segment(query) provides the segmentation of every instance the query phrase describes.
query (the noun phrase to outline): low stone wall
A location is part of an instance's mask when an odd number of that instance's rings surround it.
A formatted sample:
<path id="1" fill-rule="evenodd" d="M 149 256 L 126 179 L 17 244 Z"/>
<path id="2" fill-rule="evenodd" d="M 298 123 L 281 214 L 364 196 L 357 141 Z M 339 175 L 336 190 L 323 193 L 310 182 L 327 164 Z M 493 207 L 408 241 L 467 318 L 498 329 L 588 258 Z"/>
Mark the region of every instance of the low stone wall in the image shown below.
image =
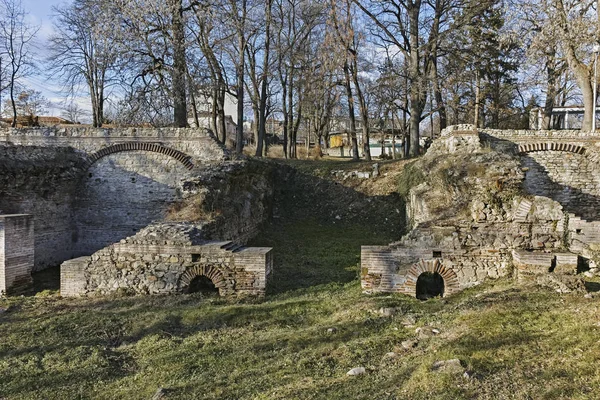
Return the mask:
<path id="1" fill-rule="evenodd" d="M 199 232 L 192 228 L 186 230 L 184 224 L 170 229 L 168 224 L 146 228 L 144 232 L 101 250 L 89 257 L 83 257 L 63 263 L 61 267 L 61 296 L 79 296 L 102 295 L 118 291 L 135 294 L 161 294 L 186 292 L 192 280 L 198 276 L 205 276 L 211 280 L 222 296 L 264 296 L 267 282 L 272 270 L 272 248 L 251 248 L 241 247 L 231 242 L 210 242 L 199 244 Z"/>
<path id="2" fill-rule="evenodd" d="M 0 215 L 0 295 L 11 295 L 21 293 L 31 289 L 32 280 L 31 275 L 34 262 L 34 227 L 32 215 Z"/>

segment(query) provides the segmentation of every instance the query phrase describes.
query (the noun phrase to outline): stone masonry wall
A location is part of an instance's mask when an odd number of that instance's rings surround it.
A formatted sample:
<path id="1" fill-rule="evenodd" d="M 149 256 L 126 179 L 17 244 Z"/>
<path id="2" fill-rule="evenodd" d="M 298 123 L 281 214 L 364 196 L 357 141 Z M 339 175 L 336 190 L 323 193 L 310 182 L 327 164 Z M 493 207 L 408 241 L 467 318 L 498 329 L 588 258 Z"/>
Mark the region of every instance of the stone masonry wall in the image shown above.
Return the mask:
<path id="1" fill-rule="evenodd" d="M 437 272 L 444 278 L 445 295 L 479 284 L 486 279 L 514 274 L 520 278 L 542 281 L 562 292 L 572 290 L 556 276 L 572 275 L 577 272 L 578 254 L 600 260 L 600 221 L 585 221 L 579 216 L 584 213 L 597 220 L 599 210 L 595 202 L 600 175 L 593 157 L 576 146 L 565 147 L 568 151 L 549 150 L 556 145 L 538 145 L 527 147 L 528 153 L 521 155 L 521 169 L 515 154 L 521 149 L 514 132 L 486 132 L 479 135 L 469 125 L 449 129 L 432 146 L 420 165 L 433 169 L 426 171 L 430 181 L 411 189 L 407 214 L 415 224 L 414 229 L 399 242 L 386 246 L 363 246 L 361 261 L 361 284 L 366 292 L 397 292 L 415 296 L 417 278 L 424 272 Z M 569 132 L 565 136 L 572 135 L 594 147 L 593 139 Z M 451 176 L 440 166 L 451 157 Z M 451 213 L 432 212 L 443 203 Z M 536 131 L 531 136 L 538 140 L 544 134 Z M 478 143 L 480 135 L 485 143 Z M 478 167 L 480 161 L 489 161 Z"/>
<path id="2" fill-rule="evenodd" d="M 74 150 L 66 148 L 48 148 L 13 146 L 0 146 L 0 214 L 30 214 L 34 217 L 35 231 L 35 271 L 51 266 L 56 265 L 72 256 L 72 244 L 74 227 L 72 206 L 74 195 L 78 189 L 78 184 L 84 169 L 85 161 Z"/>
<path id="3" fill-rule="evenodd" d="M 91 155 L 105 148 L 116 144 L 132 142 L 143 143 L 157 143 L 182 152 L 192 157 L 199 162 L 217 162 L 226 160 L 228 156 L 224 148 L 218 144 L 205 128 L 100 128 L 78 127 L 59 128 L 55 127 L 41 127 L 39 128 L 8 128 L 0 131 L 0 143 L 4 142 L 9 144 L 25 146 L 58 147 L 69 147 Z"/>
<path id="4" fill-rule="evenodd" d="M 110 246 L 97 252 L 90 257 L 83 257 L 63 263 L 61 267 L 61 295 L 67 296 L 103 295 L 120 290 L 129 293 L 144 294 L 184 293 L 195 276 L 205 276 L 213 281 L 221 296 L 241 296 L 245 295 L 264 296 L 268 277 L 272 270 L 272 257 L 270 248 L 245 248 L 230 242 L 208 242 L 201 244 L 193 244 L 198 241 L 193 239 L 188 240 L 190 231 L 184 232 L 185 239 L 180 241 L 182 225 L 171 228 L 166 224 L 147 228 L 137 235 Z"/>
<path id="5" fill-rule="evenodd" d="M 34 225 L 32 216 L 28 215 L 0 215 L 0 295 L 5 294 L 14 294 L 21 293 L 28 290 L 32 282 L 31 274 L 34 262 Z"/>
<path id="6" fill-rule="evenodd" d="M 189 129 L 103 129 L 81 128 L 33 128 L 29 129 L 6 129 L 0 131 L 0 212 L 6 214 L 29 213 L 35 218 L 35 271 L 52 266 L 78 255 L 87 254 L 130 235 L 152 221 L 164 218 L 169 207 L 181 198 L 181 182 L 193 174 L 202 174 L 203 163 L 220 162 L 228 157 L 226 153 L 205 131 Z M 109 154 L 97 153 L 119 143 L 147 143 L 148 151 L 127 149 Z M 194 173 L 169 148 L 190 153 Z M 163 143 L 162 153 L 152 151 L 150 143 Z"/>
<path id="7" fill-rule="evenodd" d="M 175 159 L 166 155 L 142 151 L 131 151 L 112 154 L 99 160 L 88 169 L 75 196 L 74 211 L 75 229 L 73 233 L 74 256 L 87 255 L 129 236 L 156 220 L 164 220 L 170 207 L 181 198 L 181 183 L 191 176 L 191 172 Z"/>

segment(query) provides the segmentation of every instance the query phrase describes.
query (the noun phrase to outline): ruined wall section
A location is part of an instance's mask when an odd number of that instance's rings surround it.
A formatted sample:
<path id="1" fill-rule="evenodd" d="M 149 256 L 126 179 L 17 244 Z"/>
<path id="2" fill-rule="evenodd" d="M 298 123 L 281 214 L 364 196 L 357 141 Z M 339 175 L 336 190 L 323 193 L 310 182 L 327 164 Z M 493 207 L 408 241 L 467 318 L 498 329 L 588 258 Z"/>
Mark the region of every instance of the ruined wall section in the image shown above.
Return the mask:
<path id="1" fill-rule="evenodd" d="M 73 199 L 79 188 L 79 180 L 85 168 L 85 159 L 72 149 L 66 148 L 50 148 L 11 146 L 0 145 L 0 214 L 33 214 L 35 229 L 35 271 L 51 266 L 56 265 L 72 256 L 73 227 Z"/>
<path id="2" fill-rule="evenodd" d="M 185 293 L 189 288 L 191 281 L 198 276 L 205 276 L 211 280 L 222 296 L 264 296 L 267 282 L 272 270 L 273 259 L 271 248 L 247 248 L 236 245 L 230 241 L 221 242 L 203 241 L 201 228 L 191 224 L 155 224 L 144 229 L 136 235 L 96 252 L 90 257 L 83 257 L 63 263 L 61 267 L 61 295 L 66 296 L 83 296 L 104 295 L 118 291 L 134 294 L 152 294 Z"/>
<path id="3" fill-rule="evenodd" d="M 182 198 L 181 184 L 193 174 L 181 163 L 168 155 L 144 151 L 129 151 L 109 155 L 97 161 L 86 171 L 74 200 L 74 218 L 75 224 L 73 235 L 74 256 L 88 255 L 135 233 L 152 222 L 164 220 L 171 206 Z"/>
<path id="4" fill-rule="evenodd" d="M 81 255 L 86 255 L 131 235 L 151 222 L 164 219 L 171 206 L 182 199 L 182 182 L 194 175 L 202 175 L 206 165 L 223 162 L 229 155 L 205 130 L 165 128 L 161 129 L 103 129 L 75 127 L 67 128 L 0 129 L 0 213 L 17 214 L 25 213 L 33 215 L 35 224 L 35 271 L 57 265 L 65 260 Z M 175 149 L 190 155 L 190 162 L 181 159 L 180 154 L 169 149 Z M 162 143 L 161 152 L 156 152 L 155 143 Z M 106 152 L 112 148 L 117 152 Z"/>
<path id="5" fill-rule="evenodd" d="M 29 290 L 32 283 L 31 274 L 34 262 L 34 225 L 33 218 L 29 215 L 0 215 L 0 295 L 24 293 Z"/>
<path id="6" fill-rule="evenodd" d="M 445 295 L 482 283 L 487 279 L 510 275 L 515 272 L 514 253 L 519 250 L 520 260 L 518 274 L 531 273 L 532 277 L 550 272 L 553 267 L 566 258 L 572 259 L 574 255 L 569 252 L 571 241 L 568 212 L 558 202 L 543 196 L 533 196 L 522 189 L 526 174 L 514 149 L 515 143 L 499 151 L 487 141 L 481 142 L 479 134 L 473 130 L 459 129 L 451 135 L 444 135 L 433 144 L 426 156 L 416 162 L 428 180 L 410 191 L 407 214 L 413 224 L 413 230 L 399 242 L 383 247 L 362 247 L 361 280 L 365 292 L 396 292 L 416 296 L 415 287 L 419 274 L 425 272 L 436 272 L 442 275 L 446 288 Z M 529 263 L 544 258 L 543 268 L 530 267 Z M 532 253 L 531 257 L 524 256 L 522 252 Z M 574 273 L 571 267 L 568 273 Z"/>
<path id="7" fill-rule="evenodd" d="M 81 151 L 89 156 L 103 149 L 117 144 L 130 142 L 145 143 L 156 143 L 182 152 L 192 157 L 197 162 L 219 162 L 228 159 L 228 154 L 224 147 L 220 145 L 206 129 L 200 128 L 101 128 L 79 127 L 41 127 L 37 128 L 7 128 L 0 131 L 0 143 L 27 146 L 54 147 L 69 147 Z"/>
<path id="8" fill-rule="evenodd" d="M 275 165 L 265 162 L 249 160 L 243 161 L 229 162 L 209 167 L 203 170 L 202 174 L 198 174 L 184 181 L 181 188 L 183 200 L 173 206 L 167 219 L 174 221 L 189 221 L 202 222 L 204 238 L 212 240 L 231 240 L 237 243 L 245 244 L 257 235 L 262 224 L 270 218 L 272 214 L 275 179 Z"/>

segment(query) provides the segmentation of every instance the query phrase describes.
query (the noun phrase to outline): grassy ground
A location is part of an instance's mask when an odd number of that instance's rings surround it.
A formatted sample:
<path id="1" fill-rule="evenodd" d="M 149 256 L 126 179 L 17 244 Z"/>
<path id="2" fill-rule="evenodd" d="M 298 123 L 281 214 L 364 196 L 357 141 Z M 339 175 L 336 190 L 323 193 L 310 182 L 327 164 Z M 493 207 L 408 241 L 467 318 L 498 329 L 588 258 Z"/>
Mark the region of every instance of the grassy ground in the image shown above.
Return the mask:
<path id="1" fill-rule="evenodd" d="M 275 247 L 275 277 L 264 302 L 239 302 L 198 295 L 88 299 L 62 299 L 47 290 L 34 297 L 0 299 L 0 346 L 0 399 L 150 399 L 159 387 L 165 388 L 165 399 L 191 399 L 597 399 L 600 395 L 600 313 L 600 298 L 584 298 L 580 295 L 561 295 L 531 287 L 515 287 L 511 281 L 495 281 L 446 299 L 434 299 L 423 302 L 404 296 L 366 296 L 361 293 L 357 276 L 360 244 L 384 244 L 396 238 L 382 231 L 351 220 L 328 224 L 300 213 L 267 226 L 255 244 Z M 460 370 L 432 371 L 433 362 L 457 358 L 464 364 Z M 39 281 L 39 289 L 48 289 L 53 281 L 50 271 Z M 367 374 L 353 377 L 345 374 L 353 367 L 366 367 Z M 434 327 L 441 333 L 433 335 L 415 332 L 418 327 Z M 383 307 L 395 309 L 395 314 L 387 317 L 378 311 Z M 401 342 L 415 339 L 416 347 L 404 349 Z"/>

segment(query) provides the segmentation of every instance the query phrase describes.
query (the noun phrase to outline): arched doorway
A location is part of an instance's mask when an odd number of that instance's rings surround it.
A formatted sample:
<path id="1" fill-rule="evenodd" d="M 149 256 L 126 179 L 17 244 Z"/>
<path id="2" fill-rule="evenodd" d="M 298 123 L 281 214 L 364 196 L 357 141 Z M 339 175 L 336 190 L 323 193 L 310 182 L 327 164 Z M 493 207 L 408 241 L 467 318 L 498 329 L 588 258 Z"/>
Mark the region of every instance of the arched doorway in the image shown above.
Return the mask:
<path id="1" fill-rule="evenodd" d="M 179 291 L 182 293 L 198 293 L 196 292 L 211 293 L 213 292 L 219 295 L 227 295 L 231 293 L 233 288 L 229 282 L 225 280 L 219 269 L 212 265 L 195 265 L 187 269 L 180 278 L 179 283 Z"/>
<path id="2" fill-rule="evenodd" d="M 200 293 L 204 295 L 219 295 L 219 290 L 212 281 L 211 279 L 204 275 L 198 275 L 191 280 L 187 288 L 187 293 L 191 294 L 192 293 Z"/>
<path id="3" fill-rule="evenodd" d="M 438 272 L 433 272 L 427 271 L 418 276 L 416 287 L 416 297 L 420 300 L 426 300 L 432 298 L 439 297 L 437 296 L 443 297 L 444 293 L 445 286 L 444 279 Z"/>
<path id="4" fill-rule="evenodd" d="M 399 293 L 404 293 L 411 296 L 418 297 L 422 292 L 424 296 L 430 295 L 427 298 L 438 296 L 444 297 L 455 293 L 460 290 L 459 282 L 456 274 L 451 267 L 446 267 L 442 264 L 442 260 L 437 259 L 421 260 L 412 266 L 406 274 L 406 281 L 399 289 Z"/>

